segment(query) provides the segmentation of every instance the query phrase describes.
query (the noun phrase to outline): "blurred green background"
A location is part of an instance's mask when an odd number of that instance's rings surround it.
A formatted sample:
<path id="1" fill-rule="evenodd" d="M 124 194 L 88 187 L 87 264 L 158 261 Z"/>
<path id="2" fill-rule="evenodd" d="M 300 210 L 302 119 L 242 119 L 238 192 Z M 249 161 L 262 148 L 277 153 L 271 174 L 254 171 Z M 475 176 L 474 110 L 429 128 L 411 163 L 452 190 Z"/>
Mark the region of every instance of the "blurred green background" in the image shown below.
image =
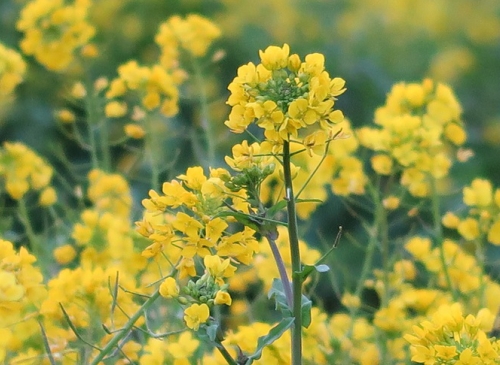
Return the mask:
<path id="1" fill-rule="evenodd" d="M 188 0 L 184 1 L 146 0 L 96 0 L 90 20 L 98 30 L 94 40 L 100 50 L 100 57 L 88 66 L 85 74 L 57 74 L 46 70 L 31 58 L 25 58 L 29 65 L 25 82 L 18 87 L 15 101 L 0 111 L 0 142 L 14 140 L 25 142 L 57 166 L 62 167 L 61 159 L 53 157 L 55 150 L 64 151 L 66 159 L 76 165 L 84 177 L 89 165 L 89 155 L 63 136 L 54 117 L 54 111 L 67 105 L 66 95 L 74 82 L 84 77 L 93 80 L 101 76 L 113 78 L 119 65 L 131 59 L 147 64 L 154 62 L 159 53 L 154 40 L 159 24 L 171 16 L 197 13 L 209 18 L 221 28 L 222 36 L 213 48 L 223 50 L 226 57 L 207 68 L 207 81 L 210 85 L 211 119 L 218 136 L 218 162 L 224 167 L 223 156 L 230 153 L 231 144 L 241 139 L 231 134 L 223 124 L 230 109 L 225 104 L 228 95 L 227 86 L 234 77 L 239 66 L 248 62 L 258 62 L 258 51 L 270 45 L 289 44 L 292 51 L 302 56 L 314 52 L 324 53 L 326 61 L 326 68 L 332 76 L 340 76 L 346 80 L 347 92 L 339 98 L 337 105 L 356 127 L 372 123 L 374 109 L 384 104 L 386 95 L 395 82 L 418 82 L 427 77 L 449 84 L 454 90 L 463 107 L 463 117 L 468 134 L 467 148 L 474 150 L 475 156 L 452 171 L 458 187 L 469 183 L 475 177 L 490 178 L 495 186 L 500 186 L 500 0 L 314 0 L 310 1 L 262 0 Z M 19 50 L 21 35 L 14 29 L 20 10 L 27 2 L 19 0 L 0 0 L 0 41 L 9 47 Z M 352 219 L 338 201 L 333 200 L 318 210 L 313 218 L 323 236 L 335 236 L 330 227 L 354 227 Z M 175 166 L 162 177 L 172 178 L 197 161 L 192 157 L 192 141 L 172 132 L 181 141 L 165 141 L 166 156 L 178 155 Z M 196 90 L 190 90 L 188 86 L 181 93 L 181 114 L 174 120 L 180 131 L 199 121 L 199 107 L 194 97 Z M 359 264 L 363 252 L 362 247 L 338 251 L 346 266 Z M 149 187 L 137 178 L 134 190 L 137 202 L 144 197 Z M 117 165 L 124 161 L 127 152 L 118 148 L 114 151 Z M 458 206 L 461 198 L 458 190 L 456 196 L 448 202 L 449 207 Z"/>

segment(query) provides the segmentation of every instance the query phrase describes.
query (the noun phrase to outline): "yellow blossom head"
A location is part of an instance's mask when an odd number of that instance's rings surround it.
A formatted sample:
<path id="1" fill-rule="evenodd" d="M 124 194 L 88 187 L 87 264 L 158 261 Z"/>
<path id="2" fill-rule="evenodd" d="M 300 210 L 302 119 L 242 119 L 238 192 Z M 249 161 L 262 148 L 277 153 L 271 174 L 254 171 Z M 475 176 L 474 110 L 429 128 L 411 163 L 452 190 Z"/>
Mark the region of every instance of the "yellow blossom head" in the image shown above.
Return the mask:
<path id="1" fill-rule="evenodd" d="M 324 57 L 319 54 L 311 54 L 306 56 L 305 62 L 301 62 L 297 55 L 290 55 L 290 47 L 286 44 L 281 47 L 271 46 L 260 52 L 261 63 L 257 66 L 252 63 L 242 66 L 238 70 L 238 75 L 227 88 L 232 92 L 227 102 L 232 108 L 228 120 L 225 124 L 234 132 L 240 133 L 246 129 L 251 123 L 255 123 L 264 130 L 264 134 L 267 140 L 276 145 L 280 145 L 286 140 L 297 140 L 301 142 L 308 135 L 307 145 L 316 145 L 313 140 L 313 133 L 317 130 L 326 131 L 328 136 L 330 128 L 336 123 L 343 120 L 343 114 L 334 108 L 336 97 L 345 91 L 343 79 L 337 78 L 331 79 L 329 75 L 324 69 Z"/>

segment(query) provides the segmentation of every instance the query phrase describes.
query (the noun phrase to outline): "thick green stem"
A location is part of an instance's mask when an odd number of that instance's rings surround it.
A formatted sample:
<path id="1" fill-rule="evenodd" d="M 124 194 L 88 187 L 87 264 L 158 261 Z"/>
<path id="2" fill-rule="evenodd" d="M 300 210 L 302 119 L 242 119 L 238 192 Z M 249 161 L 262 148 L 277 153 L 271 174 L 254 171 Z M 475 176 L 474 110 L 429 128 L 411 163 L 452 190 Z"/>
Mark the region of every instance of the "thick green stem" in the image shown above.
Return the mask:
<path id="1" fill-rule="evenodd" d="M 159 290 L 157 290 L 152 296 L 145 301 L 141 307 L 135 314 L 131 316 L 127 323 L 123 326 L 122 330 L 116 333 L 113 337 L 93 360 L 90 365 L 97 365 L 104 359 L 106 355 L 110 354 L 113 350 L 124 337 L 127 336 L 130 331 L 137 321 L 149 308 L 160 296 Z"/>
<path id="2" fill-rule="evenodd" d="M 436 180 L 433 178 L 431 178 L 432 192 L 432 212 L 434 228 L 434 241 L 435 245 L 439 248 L 440 259 L 443 271 L 448 289 L 452 294 L 453 300 L 456 301 L 458 300 L 458 296 L 457 292 L 452 283 L 447 264 L 446 259 L 444 248 L 444 240 L 441 223 L 440 201 L 436 186 Z"/>
<path id="3" fill-rule="evenodd" d="M 283 162 L 285 189 L 285 198 L 287 201 L 288 223 L 288 228 L 290 247 L 292 266 L 293 313 L 295 319 L 292 334 L 292 365 L 302 365 L 302 313 L 301 308 L 302 286 L 302 279 L 300 275 L 301 269 L 298 229 L 297 217 L 294 193 L 293 192 L 290 155 L 290 145 L 288 141 L 285 141 L 283 147 Z"/>

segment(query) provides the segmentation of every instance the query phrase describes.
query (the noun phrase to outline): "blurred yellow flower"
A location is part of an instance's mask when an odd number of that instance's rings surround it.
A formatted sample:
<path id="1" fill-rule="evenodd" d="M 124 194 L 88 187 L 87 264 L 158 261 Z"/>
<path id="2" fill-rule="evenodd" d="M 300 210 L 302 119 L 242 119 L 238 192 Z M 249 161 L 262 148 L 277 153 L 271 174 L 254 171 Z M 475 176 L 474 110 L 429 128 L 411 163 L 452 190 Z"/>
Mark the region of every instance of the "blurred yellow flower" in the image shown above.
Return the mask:
<path id="1" fill-rule="evenodd" d="M 53 255 L 55 259 L 59 264 L 64 265 L 65 265 L 71 262 L 75 258 L 77 253 L 73 246 L 69 244 L 65 244 L 65 245 L 57 247 L 53 252 Z"/>
<path id="2" fill-rule="evenodd" d="M 130 123 L 125 125 L 124 130 L 126 135 L 132 138 L 137 139 L 142 139 L 145 135 L 146 133 L 142 126 L 138 124 L 132 123 Z"/>
<path id="3" fill-rule="evenodd" d="M 179 287 L 176 281 L 173 277 L 167 277 L 161 284 L 159 288 L 160 295 L 166 298 L 174 298 L 178 296 L 179 294 Z"/>

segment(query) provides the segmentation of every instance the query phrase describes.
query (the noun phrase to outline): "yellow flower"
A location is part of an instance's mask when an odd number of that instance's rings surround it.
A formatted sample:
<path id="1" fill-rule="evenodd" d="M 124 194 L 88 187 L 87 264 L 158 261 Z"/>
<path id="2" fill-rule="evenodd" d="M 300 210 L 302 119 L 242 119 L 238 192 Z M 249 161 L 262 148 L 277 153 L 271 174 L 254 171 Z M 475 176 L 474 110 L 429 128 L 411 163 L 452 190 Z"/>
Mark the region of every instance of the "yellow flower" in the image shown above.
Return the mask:
<path id="1" fill-rule="evenodd" d="M 0 270 L 0 302 L 13 302 L 18 301 L 24 296 L 25 292 L 24 287 L 17 282 L 15 274 L 11 272 Z"/>
<path id="2" fill-rule="evenodd" d="M 215 304 L 218 305 L 227 304 L 225 305 L 231 306 L 232 300 L 230 294 L 224 291 L 219 290 L 216 294 L 214 301 Z"/>
<path id="3" fill-rule="evenodd" d="M 161 52 L 161 61 L 163 66 L 169 68 L 173 66 L 177 61 L 179 57 L 179 50 L 182 49 L 192 54 L 193 56 L 198 57 L 205 55 L 212 42 L 221 36 L 221 32 L 217 25 L 202 16 L 194 14 L 190 14 L 184 19 L 179 16 L 173 16 L 159 26 L 159 30 L 155 38 L 156 43 L 160 46 Z"/>
<path id="4" fill-rule="evenodd" d="M 431 247 L 431 243 L 430 239 L 426 238 L 416 237 L 412 237 L 405 245 L 405 249 L 410 253 L 416 258 L 421 260 L 427 256 L 430 251 Z"/>
<path id="5" fill-rule="evenodd" d="M 381 175 L 390 175 L 392 171 L 393 164 L 392 160 L 389 156 L 385 155 L 379 155 L 372 156 L 371 161 L 372 167 L 375 171 L 376 172 Z"/>
<path id="6" fill-rule="evenodd" d="M 52 187 L 46 187 L 41 193 L 39 199 L 39 205 L 47 207 L 53 205 L 57 200 L 57 194 L 54 188 Z"/>
<path id="7" fill-rule="evenodd" d="M 382 203 L 384 207 L 385 208 L 389 210 L 393 210 L 398 208 L 400 204 L 400 198 L 394 196 L 390 196 L 384 199 L 383 199 Z"/>
<path id="8" fill-rule="evenodd" d="M 41 63 L 50 70 L 61 71 L 68 67 L 74 58 L 74 52 L 88 43 L 95 33 L 95 29 L 87 21 L 88 11 L 91 5 L 91 1 L 75 1 L 65 5 L 62 1 L 35 0 L 28 3 L 22 10 L 16 26 L 18 30 L 25 34 L 20 46 L 25 54 L 32 55 Z"/>
<path id="9" fill-rule="evenodd" d="M 209 308 L 206 304 L 192 304 L 191 306 L 184 310 L 184 319 L 188 328 L 190 328 L 196 331 L 198 330 L 200 325 L 206 322 L 209 317 L 210 313 Z"/>
<path id="10" fill-rule="evenodd" d="M 196 166 L 198 167 L 189 167 L 186 172 L 186 174 L 182 174 L 176 177 L 183 180 L 186 186 L 194 190 L 201 190 L 202 185 L 207 179 L 203 171 L 202 167 Z"/>
<path id="11" fill-rule="evenodd" d="M 347 292 L 342 296 L 341 302 L 345 307 L 350 308 L 359 308 L 361 304 L 361 301 L 359 297 Z"/>
<path id="12" fill-rule="evenodd" d="M 451 212 L 447 212 L 443 217 L 442 219 L 442 223 L 445 227 L 450 228 L 454 228 L 456 229 L 460 223 L 460 220 L 458 216 Z"/>
<path id="13" fill-rule="evenodd" d="M 288 60 L 290 49 L 288 44 L 284 44 L 282 48 L 276 46 L 272 46 L 268 47 L 265 51 L 260 50 L 259 53 L 261 60 L 262 65 L 267 69 L 271 71 L 277 69 L 285 68 L 288 64 Z"/>
<path id="14" fill-rule="evenodd" d="M 482 179 L 474 179 L 472 182 L 470 187 L 465 187 L 463 190 L 463 200 L 466 205 L 471 206 L 475 206 L 484 207 L 488 206 L 492 202 L 493 196 L 493 190 L 490 181 Z"/>
<path id="15" fill-rule="evenodd" d="M 11 94 L 17 85 L 22 82 L 26 69 L 26 65 L 21 56 L 13 50 L 6 47 L 0 43 L 0 102 L 7 98 L 8 95 Z"/>
<path id="16" fill-rule="evenodd" d="M 495 245 L 500 245 L 500 219 L 497 219 L 491 226 L 488 232 L 488 238 L 487 238 L 489 242 Z"/>
<path id="17" fill-rule="evenodd" d="M 105 114 L 107 117 L 114 118 L 120 117 L 124 116 L 127 112 L 127 106 L 125 103 L 116 101 L 112 101 L 112 102 L 107 103 L 105 107 Z"/>
<path id="18" fill-rule="evenodd" d="M 130 137 L 136 139 L 141 139 L 145 136 L 145 132 L 141 125 L 130 123 L 125 125 L 124 130 L 125 130 L 125 134 Z"/>
<path id="19" fill-rule="evenodd" d="M 74 123 L 76 121 L 76 117 L 74 113 L 71 111 L 67 109 L 61 109 L 63 110 L 59 110 L 56 115 L 57 118 L 61 123 L 68 124 Z"/>
<path id="20" fill-rule="evenodd" d="M 70 263 L 76 256 L 76 251 L 72 245 L 68 244 L 58 247 L 53 251 L 53 255 L 55 259 L 59 264 L 64 265 Z"/>
<path id="21" fill-rule="evenodd" d="M 462 127 L 456 124 L 452 123 L 447 125 L 444 132 L 447 139 L 449 140 L 456 145 L 459 146 L 464 144 L 466 139 L 466 133 Z"/>
<path id="22" fill-rule="evenodd" d="M 71 95 L 76 99 L 83 99 L 87 94 L 87 92 L 84 85 L 80 82 L 76 82 L 73 86 L 71 90 Z"/>
<path id="23" fill-rule="evenodd" d="M 467 219 L 461 221 L 458 226 L 457 229 L 461 236 L 463 237 L 467 240 L 472 240 L 478 237 L 480 232 L 479 231 L 479 226 L 477 220 L 476 220 L 472 218 L 465 218 Z"/>
<path id="24" fill-rule="evenodd" d="M 166 298 L 174 298 L 178 296 L 179 294 L 179 287 L 177 284 L 176 280 L 172 277 L 167 277 L 161 284 L 159 289 L 160 295 Z"/>
<path id="25" fill-rule="evenodd" d="M 206 269 L 212 277 L 217 278 L 223 277 L 228 277 L 233 275 L 236 268 L 230 264 L 230 259 L 222 260 L 219 256 L 215 255 L 208 255 L 204 257 L 204 264 Z"/>
<path id="26" fill-rule="evenodd" d="M 457 352 L 457 348 L 454 346 L 452 346 L 438 345 L 437 344 L 433 346 L 436 352 L 436 356 L 441 358 L 442 359 L 447 360 L 452 359 L 456 356 Z"/>
<path id="27" fill-rule="evenodd" d="M 167 345 L 167 350 L 176 360 L 174 363 L 175 365 L 180 364 L 184 364 L 184 362 L 179 362 L 179 359 L 186 360 L 186 364 L 190 364 L 187 359 L 192 356 L 198 347 L 200 342 L 192 337 L 192 333 L 188 331 L 182 333 L 179 337 L 177 341 L 170 341 Z"/>

